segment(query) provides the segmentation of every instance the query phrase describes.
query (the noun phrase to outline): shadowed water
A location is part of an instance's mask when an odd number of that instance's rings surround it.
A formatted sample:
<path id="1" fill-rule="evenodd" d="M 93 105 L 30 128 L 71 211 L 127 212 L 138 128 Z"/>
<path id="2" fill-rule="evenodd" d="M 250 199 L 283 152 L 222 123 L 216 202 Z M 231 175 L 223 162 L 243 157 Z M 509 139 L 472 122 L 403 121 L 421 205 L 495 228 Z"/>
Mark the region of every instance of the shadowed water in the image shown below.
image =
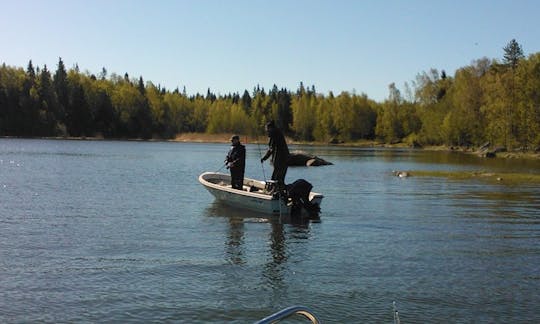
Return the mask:
<path id="1" fill-rule="evenodd" d="M 315 191 L 325 194 L 320 222 L 294 221 L 286 217 L 269 219 L 259 214 L 221 206 L 196 180 L 201 172 L 219 170 L 228 148 L 226 144 L 208 144 L 0 139 L 0 322 L 176 322 L 197 323 L 224 322 L 251 323 L 290 305 L 308 305 L 324 323 L 367 322 L 388 323 L 393 321 L 392 301 L 396 301 L 402 323 L 475 322 L 539 322 L 537 311 L 540 300 L 540 187 L 532 185 L 510 185 L 484 182 L 479 179 L 458 180 L 424 177 L 396 178 L 392 170 L 435 170 L 540 173 L 538 161 L 487 160 L 455 153 L 330 147 L 297 147 L 335 163 L 331 166 L 289 168 L 287 183 L 302 177 L 312 183 Z M 270 165 L 258 163 L 262 146 L 248 144 L 247 176 L 261 179 L 272 173 Z"/>

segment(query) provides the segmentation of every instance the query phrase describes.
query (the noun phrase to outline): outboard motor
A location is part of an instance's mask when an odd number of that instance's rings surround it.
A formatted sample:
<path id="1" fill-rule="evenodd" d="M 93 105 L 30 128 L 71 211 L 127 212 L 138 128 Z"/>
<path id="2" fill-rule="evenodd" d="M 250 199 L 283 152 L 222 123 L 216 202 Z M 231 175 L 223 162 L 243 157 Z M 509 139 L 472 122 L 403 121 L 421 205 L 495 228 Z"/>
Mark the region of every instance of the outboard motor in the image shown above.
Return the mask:
<path id="1" fill-rule="evenodd" d="M 307 181 L 303 179 L 299 179 L 290 184 L 286 185 L 287 195 L 292 201 L 291 216 L 296 216 L 301 215 L 302 208 L 306 209 L 310 217 L 317 217 L 320 211 L 320 207 L 316 204 L 311 203 L 309 199 L 309 195 L 313 186 Z"/>

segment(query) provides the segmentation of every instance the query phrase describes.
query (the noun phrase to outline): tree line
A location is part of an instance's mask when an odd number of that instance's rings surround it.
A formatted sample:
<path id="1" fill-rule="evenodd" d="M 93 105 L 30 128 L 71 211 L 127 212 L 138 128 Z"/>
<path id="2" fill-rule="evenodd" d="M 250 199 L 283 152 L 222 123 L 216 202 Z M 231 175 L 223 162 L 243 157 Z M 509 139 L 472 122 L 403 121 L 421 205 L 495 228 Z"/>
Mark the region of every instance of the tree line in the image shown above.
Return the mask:
<path id="1" fill-rule="evenodd" d="M 364 94 L 342 92 L 337 95 L 316 93 L 315 86 L 305 87 L 303 83 L 294 91 L 274 86 L 269 91 L 257 86 L 250 92 L 216 95 L 208 89 L 206 94 L 187 95 L 185 89 L 172 91 L 144 80 L 115 74 L 109 75 L 105 68 L 97 75 L 80 71 L 77 65 L 67 71 L 61 57 L 53 74 L 47 67 L 34 67 L 31 60 L 26 68 L 7 66 L 4 62 L 0 68 L 0 136 L 43 137 L 58 137 L 151 138 L 169 139 L 186 132 L 231 133 L 261 135 L 266 121 L 272 119 L 289 136 L 297 140 L 323 142 L 349 142 L 361 140 L 375 140 L 386 143 L 404 142 L 421 145 L 477 146 L 487 142 L 513 149 L 535 149 L 540 146 L 540 52 L 524 57 L 522 47 L 513 39 L 503 49 L 503 60 L 482 58 L 456 71 L 453 77 L 435 69 L 420 73 L 402 92 L 393 83 L 389 87 L 389 97 L 382 102 L 376 102 Z"/>

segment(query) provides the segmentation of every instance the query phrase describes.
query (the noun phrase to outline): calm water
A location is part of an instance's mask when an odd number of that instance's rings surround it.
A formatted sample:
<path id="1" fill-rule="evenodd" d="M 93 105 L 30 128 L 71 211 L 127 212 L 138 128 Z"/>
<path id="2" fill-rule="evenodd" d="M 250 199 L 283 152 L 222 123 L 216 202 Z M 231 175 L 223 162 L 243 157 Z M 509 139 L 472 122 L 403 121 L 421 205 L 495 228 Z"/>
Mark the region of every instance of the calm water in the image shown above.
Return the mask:
<path id="1" fill-rule="evenodd" d="M 416 177 L 401 179 L 391 176 L 392 170 L 463 170 L 540 172 L 539 162 L 507 160 L 485 160 L 453 153 L 312 147 L 298 147 L 336 163 L 332 166 L 288 169 L 287 183 L 305 177 L 324 198 L 320 223 L 302 224 L 262 218 L 257 214 L 219 206 L 196 179 L 202 171 L 218 171 L 229 147 L 223 144 L 208 144 L 0 139 L 0 323 L 36 322 L 175 322 L 198 323 L 223 322 L 251 323 L 290 305 L 308 305 L 325 323 L 393 323 L 392 301 L 396 301 L 402 323 L 471 322 L 525 323 L 540 322 L 540 187 Z M 247 176 L 263 179 L 272 172 L 267 163 L 261 169 L 258 145 L 248 145 Z"/>

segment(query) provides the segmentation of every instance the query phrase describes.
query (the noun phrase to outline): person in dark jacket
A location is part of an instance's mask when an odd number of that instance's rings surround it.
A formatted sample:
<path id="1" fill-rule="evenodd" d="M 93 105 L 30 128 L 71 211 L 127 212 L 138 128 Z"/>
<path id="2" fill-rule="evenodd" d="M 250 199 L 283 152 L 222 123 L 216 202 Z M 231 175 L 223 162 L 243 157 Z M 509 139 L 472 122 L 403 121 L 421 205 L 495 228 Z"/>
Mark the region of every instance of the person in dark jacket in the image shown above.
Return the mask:
<path id="1" fill-rule="evenodd" d="M 238 135 L 233 135 L 231 138 L 232 145 L 226 157 L 225 163 L 226 163 L 231 175 L 231 184 L 233 189 L 243 190 L 243 182 L 244 178 L 245 166 L 246 151 L 245 146 L 240 143 L 240 139 Z"/>
<path id="2" fill-rule="evenodd" d="M 285 189 L 285 177 L 288 169 L 289 151 L 285 138 L 280 129 L 276 127 L 274 121 L 271 121 L 266 124 L 266 129 L 269 140 L 269 147 L 267 152 L 261 159 L 261 164 L 270 157 L 273 165 L 273 172 L 270 180 L 275 180 L 279 191 Z"/>

